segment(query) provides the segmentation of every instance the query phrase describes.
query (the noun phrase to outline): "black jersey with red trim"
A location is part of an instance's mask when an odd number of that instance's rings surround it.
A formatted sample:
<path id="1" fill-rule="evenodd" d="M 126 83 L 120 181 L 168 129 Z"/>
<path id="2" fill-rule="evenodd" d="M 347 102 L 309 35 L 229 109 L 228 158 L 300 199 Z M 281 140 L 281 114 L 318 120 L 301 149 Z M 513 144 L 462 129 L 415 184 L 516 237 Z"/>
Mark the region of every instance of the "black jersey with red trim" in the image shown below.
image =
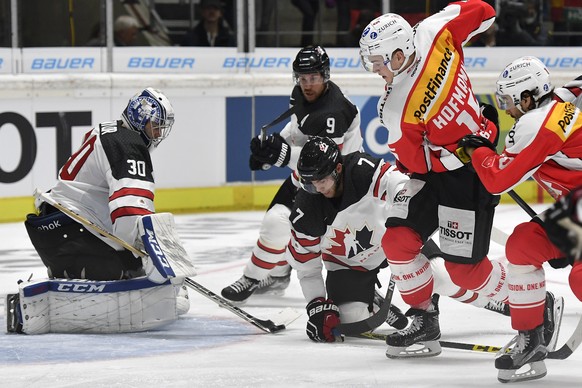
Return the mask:
<path id="1" fill-rule="evenodd" d="M 347 269 L 367 271 L 377 268 L 386 260 L 380 242 L 385 231 L 385 221 L 394 197 L 409 178 L 384 161 L 361 152 L 345 155 L 343 163 L 343 195 L 339 198 L 329 199 L 319 194 L 315 195 L 299 190 L 290 218 L 292 228 L 291 238 L 286 254 L 286 259 L 297 271 L 306 299 L 324 295 L 321 271 L 323 262 L 328 271 Z"/>
<path id="2" fill-rule="evenodd" d="M 328 137 L 334 140 L 344 154 L 362 150 L 363 140 L 360 128 L 360 116 L 358 108 L 347 98 L 335 83 L 328 81 L 327 88 L 321 96 L 312 103 L 306 100 L 299 86 L 295 86 L 291 94 L 290 105 L 295 109 L 290 121 L 280 133 L 291 147 L 291 155 L 288 167 L 294 170 L 302 147 L 310 136 Z"/>
<path id="3" fill-rule="evenodd" d="M 109 232 L 132 245 L 138 235 L 137 220 L 140 216 L 154 213 L 154 191 L 155 187 L 151 157 L 146 144 L 139 133 L 123 127 L 120 121 L 102 123 L 85 135 L 82 145 L 67 161 L 60 171 L 58 181 L 49 194 L 52 198 Z M 106 239 L 102 239 L 112 246 L 121 249 L 116 244 Z"/>

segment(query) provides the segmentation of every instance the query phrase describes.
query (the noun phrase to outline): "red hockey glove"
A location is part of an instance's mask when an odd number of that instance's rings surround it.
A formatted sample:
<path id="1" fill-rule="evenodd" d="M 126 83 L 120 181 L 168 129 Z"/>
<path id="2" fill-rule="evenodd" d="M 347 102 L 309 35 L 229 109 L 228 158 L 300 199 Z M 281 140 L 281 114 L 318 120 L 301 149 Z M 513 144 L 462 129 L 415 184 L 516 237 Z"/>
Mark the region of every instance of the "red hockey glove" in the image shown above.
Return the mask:
<path id="1" fill-rule="evenodd" d="M 332 332 L 335 327 L 340 324 L 339 309 L 330 299 L 325 299 L 320 297 L 313 300 L 306 306 L 308 318 L 306 330 L 308 337 L 312 340 L 318 342 L 335 342 L 335 334 Z"/>

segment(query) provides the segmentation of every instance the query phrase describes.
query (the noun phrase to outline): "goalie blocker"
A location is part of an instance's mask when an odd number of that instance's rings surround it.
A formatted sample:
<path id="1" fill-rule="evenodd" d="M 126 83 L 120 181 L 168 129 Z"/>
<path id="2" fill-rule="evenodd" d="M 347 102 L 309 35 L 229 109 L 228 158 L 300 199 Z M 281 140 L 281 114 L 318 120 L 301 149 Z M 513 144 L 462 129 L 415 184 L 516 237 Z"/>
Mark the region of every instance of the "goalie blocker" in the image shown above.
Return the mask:
<path id="1" fill-rule="evenodd" d="M 105 281 L 46 279 L 20 283 L 18 294 L 7 294 L 6 299 L 6 319 L 8 332 L 31 334 L 60 333 L 113 333 L 136 332 L 154 329 L 175 321 L 179 315 L 188 311 L 189 305 L 187 297 L 183 294 L 181 285 L 175 285 L 168 281 L 162 284 L 154 283 L 146 277 L 118 281 Z"/>

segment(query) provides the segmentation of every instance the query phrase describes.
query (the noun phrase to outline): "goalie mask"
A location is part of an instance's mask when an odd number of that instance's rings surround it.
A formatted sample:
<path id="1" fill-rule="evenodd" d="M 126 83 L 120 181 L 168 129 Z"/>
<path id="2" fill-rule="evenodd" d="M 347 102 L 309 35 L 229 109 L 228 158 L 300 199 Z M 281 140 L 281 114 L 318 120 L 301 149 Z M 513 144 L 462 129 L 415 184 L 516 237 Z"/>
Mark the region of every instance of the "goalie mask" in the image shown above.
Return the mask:
<path id="1" fill-rule="evenodd" d="M 393 85 L 404 79 L 398 76 L 401 72 L 406 65 L 410 57 L 415 53 L 415 49 L 413 41 L 413 29 L 407 21 L 402 16 L 392 13 L 388 13 L 376 18 L 366 26 L 359 41 L 361 62 L 363 67 L 369 72 L 373 72 L 373 64 L 369 56 L 382 56 L 384 63 L 394 75 Z M 393 54 L 396 50 L 402 50 L 405 57 L 402 67 L 399 69 L 392 69 L 390 62 Z"/>
<path id="2" fill-rule="evenodd" d="M 523 113 L 525 113 L 520 106 L 520 101 L 524 92 L 529 93 L 535 102 L 535 108 L 537 108 L 542 97 L 552 92 L 553 88 L 550 78 L 549 72 L 542 62 L 538 58 L 530 56 L 525 56 L 515 60 L 508 65 L 500 75 L 497 81 L 496 99 L 499 109 L 503 110 L 507 110 L 515 106 Z"/>
<path id="3" fill-rule="evenodd" d="M 122 121 L 126 127 L 135 131 L 139 132 L 149 148 L 155 147 L 168 136 L 174 123 L 174 111 L 172 106 L 167 98 L 163 93 L 156 89 L 150 88 L 146 89 L 132 97 L 122 114 Z"/>
<path id="4" fill-rule="evenodd" d="M 293 74 L 294 82 L 298 85 L 301 74 L 309 74 L 318 73 L 323 77 L 323 82 L 327 82 L 330 78 L 330 60 L 325 50 L 320 46 L 307 46 L 299 51 L 293 63 Z"/>
<path id="5" fill-rule="evenodd" d="M 332 139 L 321 137 L 311 137 L 302 148 L 297 165 L 297 172 L 299 176 L 302 187 L 308 192 L 312 194 L 317 194 L 321 192 L 313 182 L 320 182 L 329 179 L 333 179 L 329 183 L 335 185 L 339 182 L 340 175 L 337 169 L 337 165 L 342 163 L 342 157 L 338 146 Z"/>

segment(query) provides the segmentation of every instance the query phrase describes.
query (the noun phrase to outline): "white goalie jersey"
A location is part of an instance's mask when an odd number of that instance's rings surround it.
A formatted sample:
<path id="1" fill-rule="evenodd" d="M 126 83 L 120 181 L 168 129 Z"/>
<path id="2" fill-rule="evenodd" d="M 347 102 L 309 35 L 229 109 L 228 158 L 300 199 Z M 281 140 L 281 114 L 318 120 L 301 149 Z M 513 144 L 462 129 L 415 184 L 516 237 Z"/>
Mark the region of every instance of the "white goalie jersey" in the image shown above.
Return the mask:
<path id="1" fill-rule="evenodd" d="M 394 200 L 400 200 L 398 194 L 408 177 L 396 170 L 395 166 L 361 152 L 355 152 L 345 156 L 343 163 L 343 196 L 333 199 L 328 199 L 321 195 L 314 195 L 300 189 L 290 217 L 292 228 L 292 234 L 286 253 L 286 259 L 297 271 L 306 301 L 326 294 L 322 274 L 323 265 L 329 271 L 347 269 L 366 271 L 377 269 L 386 260 L 380 243 L 385 231 L 385 222 L 388 210 Z"/>

